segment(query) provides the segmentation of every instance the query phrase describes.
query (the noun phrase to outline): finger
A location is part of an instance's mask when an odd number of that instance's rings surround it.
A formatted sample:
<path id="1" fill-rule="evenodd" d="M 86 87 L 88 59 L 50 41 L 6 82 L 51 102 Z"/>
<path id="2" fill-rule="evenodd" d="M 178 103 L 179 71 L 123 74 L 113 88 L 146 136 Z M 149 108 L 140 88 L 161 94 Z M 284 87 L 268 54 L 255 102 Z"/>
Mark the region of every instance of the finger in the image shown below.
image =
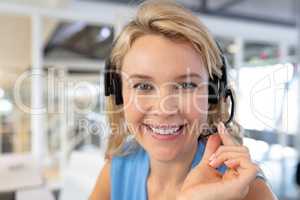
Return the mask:
<path id="1" fill-rule="evenodd" d="M 230 165 L 230 166 L 234 165 L 239 167 L 236 167 L 236 171 L 238 174 L 240 179 L 246 184 L 248 184 L 255 179 L 257 174 L 259 171 L 259 167 L 248 159 L 241 157 L 230 160 L 229 159 L 226 163 Z"/>
<path id="2" fill-rule="evenodd" d="M 226 165 L 229 167 L 230 166 L 223 176 L 223 180 L 232 182 L 233 180 L 237 181 L 236 185 L 240 188 L 245 188 L 249 186 L 255 179 L 259 169 L 257 165 L 244 158 L 236 158 L 238 159 L 234 159 L 226 161 Z"/>
<path id="3" fill-rule="evenodd" d="M 215 157 L 219 156 L 221 153 L 228 152 L 238 152 L 243 153 L 250 154 L 249 151 L 249 149 L 245 146 L 225 146 L 223 145 L 219 147 L 215 153 Z"/>
<path id="4" fill-rule="evenodd" d="M 235 166 L 229 167 L 228 168 L 224 174 L 222 178 L 224 179 L 222 180 L 231 180 L 237 178 L 238 178 L 239 174 L 236 169 L 238 166 L 237 162 L 236 164 L 235 162 L 234 165 Z"/>
<path id="5" fill-rule="evenodd" d="M 221 144 L 221 140 L 218 134 L 213 135 L 209 136 L 208 140 L 206 144 L 205 151 L 203 155 L 203 161 L 208 163 L 209 162 L 209 158 L 213 155 Z"/>
<path id="6" fill-rule="evenodd" d="M 232 159 L 237 159 L 242 157 L 246 158 L 250 160 L 250 159 L 249 155 L 245 153 L 235 152 L 226 152 L 222 153 L 211 160 L 210 159 L 209 165 L 214 168 L 216 168 L 220 166 L 226 161 Z"/>
<path id="7" fill-rule="evenodd" d="M 232 152 L 242 153 L 249 154 L 249 156 L 250 156 L 248 148 L 244 146 L 227 146 L 221 145 L 223 146 L 220 146 L 217 150 L 209 159 L 209 161 L 210 161 L 216 158 L 217 157 L 221 154 L 227 152 L 229 152 L 234 153 Z"/>
<path id="8" fill-rule="evenodd" d="M 238 145 L 234 138 L 230 135 L 226 129 L 225 125 L 221 122 L 217 125 L 218 132 L 220 136 L 222 143 L 226 146 L 236 146 Z"/>
<path id="9" fill-rule="evenodd" d="M 234 159 L 228 159 L 230 160 L 226 160 L 224 163 L 228 168 L 233 169 L 237 169 L 238 166 L 239 168 L 239 162 L 238 162 Z"/>

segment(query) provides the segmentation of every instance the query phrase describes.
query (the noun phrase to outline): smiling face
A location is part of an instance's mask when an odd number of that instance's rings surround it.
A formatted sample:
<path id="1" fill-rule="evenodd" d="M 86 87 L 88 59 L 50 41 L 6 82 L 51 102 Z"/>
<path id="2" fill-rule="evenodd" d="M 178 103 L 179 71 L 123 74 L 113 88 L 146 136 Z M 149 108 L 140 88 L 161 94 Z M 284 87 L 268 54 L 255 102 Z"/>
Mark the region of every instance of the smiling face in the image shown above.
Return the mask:
<path id="1" fill-rule="evenodd" d="M 193 150 L 197 144 L 197 140 L 202 125 L 206 123 L 207 119 L 208 102 L 207 99 L 208 91 L 207 87 L 208 75 L 206 68 L 202 64 L 200 55 L 193 47 L 190 43 L 174 41 L 157 35 L 145 35 L 136 40 L 124 58 L 122 68 L 122 93 L 124 101 L 124 110 L 125 120 L 131 132 L 139 143 L 149 154 L 152 158 L 163 161 L 178 159 Z"/>

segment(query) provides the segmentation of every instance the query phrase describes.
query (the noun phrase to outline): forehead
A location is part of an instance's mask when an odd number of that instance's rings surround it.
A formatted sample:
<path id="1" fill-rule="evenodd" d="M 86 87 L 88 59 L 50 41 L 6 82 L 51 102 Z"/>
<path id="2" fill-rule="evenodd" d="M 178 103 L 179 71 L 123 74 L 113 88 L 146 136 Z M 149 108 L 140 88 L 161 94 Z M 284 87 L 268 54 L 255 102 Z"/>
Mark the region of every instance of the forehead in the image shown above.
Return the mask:
<path id="1" fill-rule="evenodd" d="M 205 79 L 207 78 L 207 71 L 205 67 L 202 62 L 200 54 L 195 50 L 191 44 L 187 42 L 183 42 L 173 41 L 162 36 L 154 35 L 147 35 L 139 38 L 134 42 L 131 48 L 127 53 L 124 58 L 122 68 L 123 74 L 124 72 L 126 76 L 130 76 L 132 74 L 142 74 L 153 77 L 159 80 L 169 80 L 181 75 L 185 74 L 194 73 L 198 74 Z"/>

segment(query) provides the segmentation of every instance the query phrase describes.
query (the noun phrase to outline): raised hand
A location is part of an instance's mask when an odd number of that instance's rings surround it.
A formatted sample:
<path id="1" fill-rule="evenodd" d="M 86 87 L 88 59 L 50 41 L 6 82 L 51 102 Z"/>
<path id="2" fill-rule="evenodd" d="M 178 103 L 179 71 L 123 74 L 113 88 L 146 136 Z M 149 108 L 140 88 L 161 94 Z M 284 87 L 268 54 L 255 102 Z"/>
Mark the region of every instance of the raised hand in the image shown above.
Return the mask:
<path id="1" fill-rule="evenodd" d="M 243 199 L 248 193 L 250 183 L 254 180 L 258 171 L 258 167 L 253 163 L 251 161 L 248 149 L 243 146 L 238 144 L 227 131 L 223 124 L 218 125 L 218 134 L 210 136 L 207 141 L 206 148 L 201 161 L 195 168 L 191 170 L 184 182 L 178 196 L 178 200 L 211 200 L 222 199 L 226 200 L 233 199 Z M 216 168 L 223 164 L 225 164 L 228 168 L 223 176 Z"/>

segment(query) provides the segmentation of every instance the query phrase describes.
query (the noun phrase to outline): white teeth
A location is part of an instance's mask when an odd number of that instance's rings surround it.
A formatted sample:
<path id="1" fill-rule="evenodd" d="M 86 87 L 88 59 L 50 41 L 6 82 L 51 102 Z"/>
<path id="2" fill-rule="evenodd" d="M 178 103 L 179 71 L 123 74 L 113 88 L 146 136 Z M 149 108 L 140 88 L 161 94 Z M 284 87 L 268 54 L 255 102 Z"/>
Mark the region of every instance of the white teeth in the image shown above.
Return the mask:
<path id="1" fill-rule="evenodd" d="M 180 126 L 172 128 L 156 128 L 148 126 L 152 131 L 153 132 L 157 133 L 158 134 L 164 135 L 173 134 L 179 131 L 180 127 Z"/>

